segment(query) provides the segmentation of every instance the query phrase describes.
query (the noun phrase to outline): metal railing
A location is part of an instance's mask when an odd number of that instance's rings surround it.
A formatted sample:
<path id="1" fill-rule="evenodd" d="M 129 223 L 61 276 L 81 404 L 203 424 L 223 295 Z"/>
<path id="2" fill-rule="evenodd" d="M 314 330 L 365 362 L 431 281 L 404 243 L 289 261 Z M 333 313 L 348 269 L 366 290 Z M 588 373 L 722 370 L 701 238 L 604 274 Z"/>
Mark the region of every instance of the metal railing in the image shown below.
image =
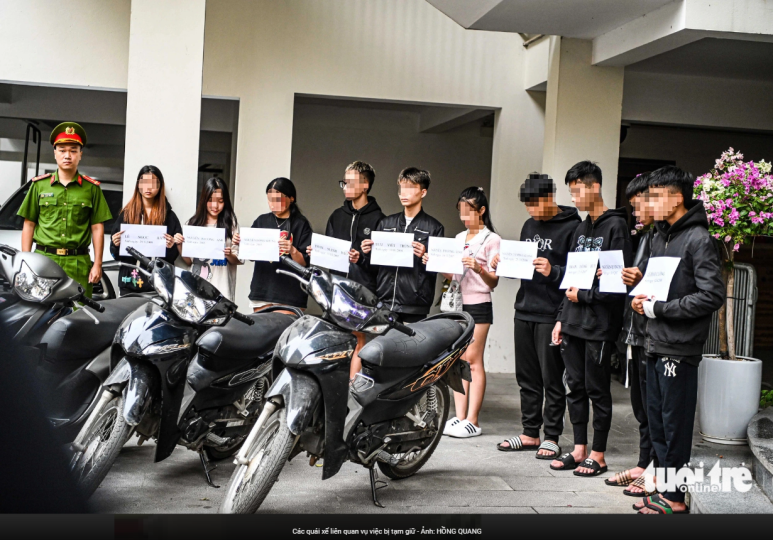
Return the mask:
<path id="1" fill-rule="evenodd" d="M 736 356 L 752 357 L 754 337 L 756 304 L 758 299 L 757 276 L 755 268 L 751 264 L 735 263 L 734 304 L 734 323 Z M 719 354 L 719 337 L 718 312 L 714 313 L 711 322 L 709 336 L 704 346 L 703 354 Z"/>

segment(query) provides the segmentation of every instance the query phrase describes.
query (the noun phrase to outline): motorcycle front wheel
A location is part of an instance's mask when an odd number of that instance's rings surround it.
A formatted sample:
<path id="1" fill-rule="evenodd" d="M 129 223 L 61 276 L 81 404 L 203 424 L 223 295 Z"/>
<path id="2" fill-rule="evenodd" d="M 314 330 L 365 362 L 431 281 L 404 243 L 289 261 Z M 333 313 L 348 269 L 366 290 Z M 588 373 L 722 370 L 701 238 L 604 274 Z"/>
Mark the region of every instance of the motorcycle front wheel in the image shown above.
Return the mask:
<path id="1" fill-rule="evenodd" d="M 246 452 L 249 465 L 237 465 L 229 482 L 224 499 L 219 511 L 228 514 L 251 514 L 256 512 L 272 488 L 287 460 L 295 441 L 295 437 L 287 426 L 285 408 L 276 410 L 266 421 L 251 447 Z"/>
<path id="2" fill-rule="evenodd" d="M 107 402 L 103 407 L 92 412 L 97 417 L 83 440 L 83 451 L 74 453 L 71 463 L 71 469 L 81 490 L 87 497 L 91 496 L 105 478 L 121 449 L 128 439 L 133 427 L 127 424 L 123 416 L 123 396 L 119 395 Z"/>
<path id="3" fill-rule="evenodd" d="M 381 472 L 388 477 L 395 480 L 409 477 L 413 475 L 424 466 L 434 452 L 442 437 L 442 433 L 449 413 L 449 393 L 447 385 L 442 381 L 438 381 L 431 386 L 415 407 L 414 414 L 421 419 L 429 411 L 435 411 L 434 418 L 425 429 L 434 431 L 431 442 L 422 449 L 415 449 L 392 456 L 400 460 L 396 465 L 379 461 L 377 464 Z"/>

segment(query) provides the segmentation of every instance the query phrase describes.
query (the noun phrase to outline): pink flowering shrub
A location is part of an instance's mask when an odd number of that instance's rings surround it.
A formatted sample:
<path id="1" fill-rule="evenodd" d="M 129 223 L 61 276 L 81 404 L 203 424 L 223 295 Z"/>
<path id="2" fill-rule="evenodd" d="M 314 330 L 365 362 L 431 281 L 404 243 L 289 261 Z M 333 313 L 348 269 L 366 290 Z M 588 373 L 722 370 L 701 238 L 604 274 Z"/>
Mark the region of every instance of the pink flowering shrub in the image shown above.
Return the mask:
<path id="1" fill-rule="evenodd" d="M 722 242 L 728 254 L 731 246 L 733 251 L 738 251 L 744 242 L 756 236 L 766 236 L 771 233 L 773 222 L 773 176 L 771 176 L 771 163 L 761 161 L 757 163 L 743 161 L 743 155 L 730 148 L 716 160 L 714 169 L 696 179 L 694 186 L 694 197 L 703 201 L 708 217 L 710 233 L 718 240 Z"/>

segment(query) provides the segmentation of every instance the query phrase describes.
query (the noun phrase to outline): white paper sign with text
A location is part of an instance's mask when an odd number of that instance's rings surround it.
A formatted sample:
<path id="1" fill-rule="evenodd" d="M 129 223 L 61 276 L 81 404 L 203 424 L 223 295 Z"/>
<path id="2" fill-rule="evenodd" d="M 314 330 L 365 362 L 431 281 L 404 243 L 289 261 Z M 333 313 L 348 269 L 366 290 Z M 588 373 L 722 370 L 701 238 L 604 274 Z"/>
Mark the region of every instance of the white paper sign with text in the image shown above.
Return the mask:
<path id="1" fill-rule="evenodd" d="M 646 272 L 641 281 L 629 294 L 632 296 L 643 294 L 656 301 L 667 301 L 671 281 L 680 261 L 679 257 L 655 257 L 648 260 Z"/>
<path id="2" fill-rule="evenodd" d="M 573 287 L 583 290 L 587 290 L 592 288 L 597 268 L 600 251 L 588 251 L 586 252 L 572 252 L 568 253 L 565 275 L 559 288 L 566 289 Z"/>
<path id="3" fill-rule="evenodd" d="M 626 293 L 627 289 L 622 280 L 622 272 L 625 266 L 623 254 L 622 250 L 616 250 L 612 251 L 603 251 L 599 252 L 599 263 L 602 270 L 602 275 L 599 281 L 599 291 L 603 293 Z"/>
<path id="4" fill-rule="evenodd" d="M 465 242 L 464 237 L 456 238 L 429 237 L 428 250 L 428 262 L 426 268 L 427 271 L 461 275 L 464 271 L 462 260 Z"/>
<path id="5" fill-rule="evenodd" d="M 498 264 L 496 272 L 497 276 L 519 279 L 529 280 L 533 279 L 535 269 L 532 262 L 537 258 L 538 250 L 538 243 L 531 242 L 500 240 L 500 260 Z"/>
<path id="6" fill-rule="evenodd" d="M 129 224 L 121 224 L 121 231 L 124 231 L 120 238 L 120 245 L 119 256 L 131 256 L 126 249 L 131 246 L 146 257 L 164 257 L 166 254 L 166 241 L 164 236 L 167 231 L 166 226 L 153 226 Z"/>
<path id="7" fill-rule="evenodd" d="M 183 235 L 185 240 L 183 244 L 182 256 L 191 258 L 206 259 L 221 259 L 225 258 L 224 250 L 225 248 L 225 228 L 205 227 L 183 225 Z"/>
<path id="8" fill-rule="evenodd" d="M 336 270 L 342 272 L 348 272 L 350 264 L 348 255 L 351 248 L 351 242 L 326 236 L 321 234 L 313 233 L 311 245 L 312 249 L 310 261 L 312 265 L 319 266 L 332 270 Z"/>
<path id="9" fill-rule="evenodd" d="M 244 260 L 275 262 L 279 261 L 279 251 L 280 229 L 252 228 L 244 228 L 240 232 L 239 257 Z"/>
<path id="10" fill-rule="evenodd" d="M 379 231 L 373 231 L 371 237 L 374 242 L 371 253 L 371 264 L 384 266 L 413 267 L 414 261 L 413 247 L 414 235 L 411 233 L 398 233 Z"/>

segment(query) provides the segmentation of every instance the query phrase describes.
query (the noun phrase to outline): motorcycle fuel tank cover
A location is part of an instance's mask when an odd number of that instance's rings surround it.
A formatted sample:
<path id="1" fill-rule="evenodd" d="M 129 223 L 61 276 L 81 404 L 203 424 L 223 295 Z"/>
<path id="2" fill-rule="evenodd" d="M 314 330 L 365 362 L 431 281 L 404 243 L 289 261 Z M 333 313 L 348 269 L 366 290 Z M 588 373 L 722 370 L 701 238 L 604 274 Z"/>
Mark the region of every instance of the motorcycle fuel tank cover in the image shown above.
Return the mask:
<path id="1" fill-rule="evenodd" d="M 126 353 L 135 356 L 145 354 L 150 346 L 163 344 L 163 342 L 170 341 L 177 345 L 190 347 L 195 340 L 195 330 L 188 325 L 177 322 L 174 318 L 155 303 L 150 302 L 136 310 L 123 322 L 115 338 L 115 342 L 119 343 Z M 179 351 L 179 346 L 174 348 Z"/>
<path id="2" fill-rule="evenodd" d="M 350 355 L 340 354 L 340 350 L 334 351 L 339 353 L 327 358 L 317 358 L 316 353 L 337 346 L 342 346 L 353 351 L 356 344 L 356 338 L 350 333 L 343 331 L 335 325 L 313 316 L 305 315 L 290 326 L 282 335 L 276 345 L 275 356 L 280 358 L 284 364 L 289 366 L 305 364 L 309 362 L 328 361 L 337 361 L 348 359 Z"/>

